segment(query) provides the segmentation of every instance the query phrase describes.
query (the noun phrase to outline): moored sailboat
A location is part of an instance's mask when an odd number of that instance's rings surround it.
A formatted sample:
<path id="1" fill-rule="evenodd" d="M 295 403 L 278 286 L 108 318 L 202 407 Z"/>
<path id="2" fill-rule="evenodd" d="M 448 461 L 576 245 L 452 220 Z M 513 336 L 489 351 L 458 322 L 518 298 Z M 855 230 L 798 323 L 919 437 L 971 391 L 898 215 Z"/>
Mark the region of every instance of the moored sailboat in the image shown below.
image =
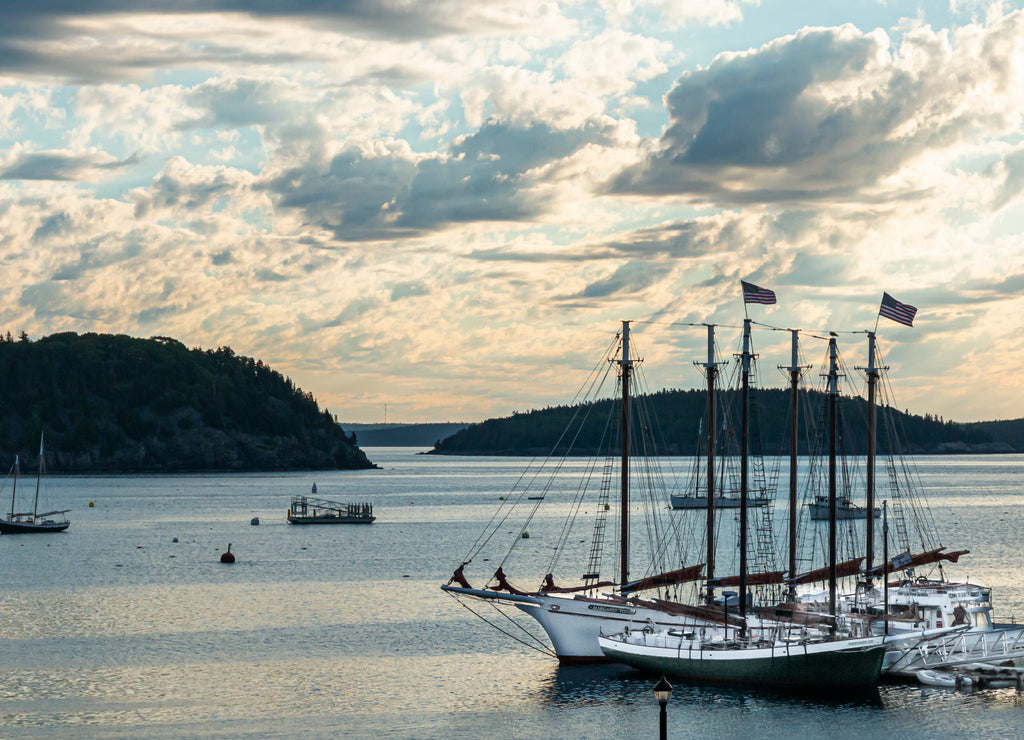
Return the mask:
<path id="1" fill-rule="evenodd" d="M 718 362 L 715 356 L 714 325 L 708 325 L 708 359 L 699 365 L 707 377 L 707 444 L 704 506 L 707 516 L 703 533 L 691 517 L 664 518 L 666 496 L 663 491 L 647 491 L 630 500 L 631 465 L 645 468 L 636 479 L 646 483 L 662 480 L 651 459 L 649 443 L 633 441 L 632 428 L 658 428 L 647 412 L 632 408 L 635 364 L 630 343 L 630 322 L 622 322 L 621 355 L 598 365 L 617 369 L 621 394 L 618 412 L 608 416 L 619 424 L 606 423 L 604 441 L 619 433 L 619 450 L 605 461 L 603 476 L 598 474 L 599 464 L 591 460 L 581 472 L 582 481 L 568 484 L 545 479 L 537 469 L 528 469 L 452 576 L 442 589 L 472 610 L 471 599 L 493 606 L 517 626 L 506 633 L 527 644 L 557 657 L 562 664 L 607 660 L 598 640 L 599 635 L 637 629 L 727 629 L 744 631 L 761 623 L 793 623 L 821 630 L 829 621 L 818 616 L 793 615 L 795 607 L 748 609 L 751 588 L 777 588 L 786 583 L 786 572 L 765 567 L 776 556 L 771 539 L 771 508 L 760 507 L 756 572 L 745 573 L 746 554 L 740 553 L 741 575 L 721 577 L 716 559 L 717 541 L 735 541 L 731 536 L 719 537 L 721 526 L 735 526 L 747 532 L 750 480 L 745 464 L 739 474 L 743 492 L 738 525 L 717 513 L 720 486 L 716 436 Z M 570 521 L 556 537 L 553 531 L 546 547 L 554 553 L 539 586 L 522 590 L 512 585 L 506 571 L 520 542 L 538 543 L 537 529 L 528 539 L 527 524 L 548 521 L 538 515 L 540 505 L 560 498 L 570 510 Z M 639 560 L 630 561 L 630 510 L 639 503 L 648 505 L 645 577 L 633 578 L 629 573 Z M 526 505 L 527 517 L 507 553 L 498 557 L 484 557 L 484 547 L 494 542 L 500 530 L 508 530 L 513 508 Z M 569 551 L 584 551 L 582 584 L 556 586 L 553 565 Z M 753 354 L 750 348 L 750 322 L 745 323 L 744 350 L 739 356 L 743 371 L 741 440 L 748 440 L 747 387 Z M 498 569 L 482 589 L 472 586 L 465 570 L 472 562 L 497 561 Z M 575 540 L 571 528 L 578 514 L 596 502 L 594 531 L 588 540 Z M 553 650 L 519 625 L 504 606 L 511 606 L 534 619 L 544 628 Z M 618 556 L 618 578 L 601 576 L 601 551 L 610 543 Z M 827 580 L 828 569 L 817 568 L 788 579 L 794 584 Z M 601 405 L 588 399 L 577 406 L 573 417 L 587 417 Z M 561 473 L 568 467 L 563 458 L 551 456 L 541 463 Z M 596 501 L 584 503 L 584 493 L 595 478 L 601 490 Z M 839 564 L 840 576 L 859 566 L 859 561 Z M 560 440 L 575 440 L 580 431 L 568 428 Z M 587 385 L 597 398 L 600 382 L 588 380 Z M 618 515 L 619 528 L 609 528 L 608 515 Z M 618 478 L 619 501 L 610 495 Z M 640 599 L 639 594 L 654 590 L 658 596 Z M 722 591 L 718 597 L 715 590 L 738 586 L 738 592 Z M 540 495 L 530 495 L 532 483 L 540 489 Z M 535 556 L 530 567 L 537 568 L 542 561 Z M 642 423 L 630 423 L 635 414 Z M 765 491 L 763 482 L 755 490 Z M 610 530 L 619 536 L 606 537 Z"/>
<path id="2" fill-rule="evenodd" d="M 868 332 L 868 363 L 861 369 L 867 381 L 867 455 L 865 459 L 865 506 L 859 509 L 864 539 L 853 543 L 862 548 L 864 566 L 859 570 L 855 587 L 838 596 L 838 612 L 860 618 L 873 634 L 889 636 L 889 649 L 883 663 L 883 675 L 910 678 L 921 668 L 942 668 L 973 662 L 1024 661 L 1024 626 L 994 624 L 990 590 L 976 584 L 947 579 L 942 563 L 955 564 L 968 550 L 949 551 L 942 544 L 931 518 L 929 507 L 918 487 L 913 462 L 899 452 L 903 445 L 888 416 L 884 456 L 877 452 L 879 379 L 887 368 L 879 364 L 876 333 Z M 878 511 L 875 473 L 876 457 L 883 459 L 886 467 L 889 499 L 881 507 L 883 537 L 876 538 L 876 517 L 865 516 L 870 509 Z M 798 598 L 804 608 L 825 610 L 825 593 L 804 593 Z M 895 539 L 897 555 L 890 557 L 890 541 Z M 880 564 L 876 559 L 879 538 L 883 550 Z M 890 584 L 890 575 L 904 573 L 900 580 Z M 915 309 L 907 307 L 911 312 L 905 322 L 909 327 Z M 927 568 L 936 568 L 938 578 L 927 572 Z M 910 547 L 915 541 L 921 548 L 915 552 Z M 884 311 L 886 294 L 880 315 L 891 317 Z M 890 515 L 895 526 L 890 529 Z"/>
<path id="3" fill-rule="evenodd" d="M 607 656 L 638 669 L 698 681 L 768 685 L 777 689 L 819 690 L 834 688 L 859 688 L 876 685 L 886 651 L 884 636 L 852 636 L 850 629 L 840 630 L 841 622 L 836 619 L 836 586 L 838 575 L 835 522 L 836 498 L 835 421 L 838 380 L 834 336 L 830 340 L 831 363 L 829 372 L 831 456 L 829 482 L 830 541 L 828 571 L 830 606 L 828 620 L 813 628 L 782 620 L 782 610 L 777 610 L 774 621 L 761 621 L 756 630 L 748 625 L 746 595 L 748 578 L 745 520 L 740 527 L 740 566 L 738 610 L 741 627 L 733 637 L 727 631 L 717 630 L 709 635 L 706 630 L 670 630 L 635 633 L 626 631 L 599 637 L 599 644 Z M 746 436 L 750 322 L 748 318 L 744 324 L 743 375 L 743 445 L 741 449 L 741 520 L 745 519 L 747 506 L 747 457 Z"/>
<path id="4" fill-rule="evenodd" d="M 544 477 L 540 469 L 528 470 L 521 478 L 522 487 L 511 495 L 488 529 L 442 589 L 452 597 L 476 599 L 500 610 L 503 605 L 511 605 L 536 620 L 547 634 L 551 648 L 537 642 L 527 631 L 516 631 L 516 638 L 556 657 L 563 664 L 602 662 L 606 659 L 598 643 L 598 634 L 626 627 L 641 629 L 645 626 L 679 627 L 696 622 L 710 624 L 722 620 L 721 612 L 708 607 L 678 603 L 666 598 L 676 586 L 701 581 L 704 564 L 685 565 L 686 553 L 668 553 L 668 544 L 678 540 L 669 535 L 675 524 L 665 517 L 666 493 L 647 489 L 639 498 L 646 510 L 648 535 L 656 535 L 660 552 L 648 552 L 647 576 L 633 579 L 630 540 L 632 476 L 657 487 L 664 480 L 649 447 L 651 440 L 633 439 L 633 415 L 642 416 L 646 411 L 632 407 L 636 368 L 639 362 L 632 354 L 630 322 L 624 320 L 614 348 L 608 348 L 604 370 L 617 369 L 618 410 L 610 408 L 600 446 L 609 452 L 602 465 L 597 459 L 586 462 L 579 479 L 564 483 L 565 457 L 546 457 L 539 467 L 551 471 L 550 477 Z M 473 588 L 464 569 L 476 558 L 483 560 L 482 550 L 501 526 L 507 525 L 512 509 L 525 504 L 528 512 L 520 534 L 534 519 L 539 506 L 556 498 L 555 491 L 569 501 L 570 519 L 558 532 L 552 531 L 554 555 L 539 586 L 531 591 L 513 587 L 504 571 L 512 552 L 527 537 L 516 537 L 485 588 Z M 602 406 L 597 400 L 608 372 L 595 373 L 587 382 L 588 394 L 573 420 L 577 425 L 563 433 L 560 441 L 568 451 L 587 416 Z M 556 586 L 553 573 L 556 561 L 571 550 L 582 556 L 584 569 L 580 584 Z M 589 505 L 596 509 L 589 539 L 574 541 L 573 526 Z M 617 577 L 602 577 L 601 566 L 606 550 L 617 551 Z M 640 599 L 639 594 L 659 590 L 660 597 Z M 618 526 L 608 538 L 609 518 L 618 520 Z M 542 495 L 529 495 L 531 483 L 541 489 Z M 674 559 L 676 567 L 664 567 Z M 617 484 L 618 497 L 611 495 Z"/>
<path id="5" fill-rule="evenodd" d="M 45 461 L 43 439 L 41 435 L 37 477 L 32 511 L 17 512 L 17 484 L 20 467 L 19 459 L 17 455 L 12 470 L 13 475 L 10 511 L 5 518 L 0 519 L 0 534 L 33 534 L 63 532 L 71 526 L 66 516 L 69 509 L 38 512 L 41 486 L 45 469 Z"/>
<path id="6" fill-rule="evenodd" d="M 738 642 L 717 635 L 711 639 L 703 639 L 693 629 L 646 633 L 642 631 L 600 636 L 599 642 L 606 655 L 640 670 L 703 682 L 769 686 L 774 689 L 821 690 L 870 687 L 877 685 L 886 648 L 881 638 L 840 639 L 771 637 Z"/>
<path id="7" fill-rule="evenodd" d="M 836 514 L 837 520 L 867 519 L 868 509 L 853 503 L 850 499 L 843 497 L 837 503 Z M 827 496 L 817 496 L 814 501 L 807 504 L 811 521 L 829 521 L 829 506 Z M 880 507 L 875 507 L 873 519 L 882 516 Z"/>

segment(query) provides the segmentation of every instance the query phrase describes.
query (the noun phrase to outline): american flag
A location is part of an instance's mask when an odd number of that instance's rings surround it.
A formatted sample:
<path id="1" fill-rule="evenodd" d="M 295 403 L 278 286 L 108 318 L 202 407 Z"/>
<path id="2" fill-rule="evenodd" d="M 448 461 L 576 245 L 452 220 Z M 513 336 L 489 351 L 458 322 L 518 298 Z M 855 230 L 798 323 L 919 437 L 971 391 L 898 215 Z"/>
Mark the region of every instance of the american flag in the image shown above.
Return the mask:
<path id="1" fill-rule="evenodd" d="M 899 302 L 887 293 L 883 293 L 879 314 L 896 322 L 911 327 L 913 324 L 913 320 L 917 312 L 917 308 L 913 306 Z"/>
<path id="2" fill-rule="evenodd" d="M 743 293 L 744 303 L 753 303 L 767 305 L 771 305 L 776 303 L 776 296 L 773 291 L 741 280 L 741 284 Z"/>

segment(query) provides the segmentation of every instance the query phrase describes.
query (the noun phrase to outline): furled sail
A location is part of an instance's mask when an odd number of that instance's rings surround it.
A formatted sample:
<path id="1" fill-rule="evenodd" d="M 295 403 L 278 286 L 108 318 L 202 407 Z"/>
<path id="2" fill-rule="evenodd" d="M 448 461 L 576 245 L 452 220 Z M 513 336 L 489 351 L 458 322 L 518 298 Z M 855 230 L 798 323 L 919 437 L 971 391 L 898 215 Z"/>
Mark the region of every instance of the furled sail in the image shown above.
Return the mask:
<path id="1" fill-rule="evenodd" d="M 702 577 L 702 571 L 706 564 L 700 564 L 644 578 L 625 584 L 620 588 L 620 592 L 624 594 L 666 586 L 698 580 Z"/>
<path id="2" fill-rule="evenodd" d="M 606 588 L 614 585 L 613 581 L 602 581 L 574 587 L 559 587 L 555 585 L 552 574 L 548 573 L 545 577 L 541 590 L 542 593 L 570 593 L 595 589 L 600 588 Z"/>
<path id="3" fill-rule="evenodd" d="M 793 584 L 798 585 L 809 583 L 821 582 L 829 580 L 829 567 L 824 567 L 799 575 L 791 581 Z M 860 557 L 836 565 L 836 574 L 837 578 L 850 577 L 859 573 L 861 564 L 865 558 Z"/>
<path id="4" fill-rule="evenodd" d="M 746 574 L 746 582 L 748 586 L 753 586 L 777 584 L 781 584 L 786 582 L 786 571 L 775 571 L 771 572 Z M 717 587 L 732 586 L 740 586 L 740 576 L 730 576 L 726 577 L 713 579 L 712 584 Z"/>
<path id="5" fill-rule="evenodd" d="M 888 563 L 874 567 L 868 575 L 873 576 L 880 576 L 886 573 L 891 573 L 914 567 L 932 564 L 944 560 L 955 564 L 961 555 L 969 554 L 970 550 L 963 550 L 946 553 L 944 546 L 935 549 L 914 555 L 904 553 L 893 558 Z"/>

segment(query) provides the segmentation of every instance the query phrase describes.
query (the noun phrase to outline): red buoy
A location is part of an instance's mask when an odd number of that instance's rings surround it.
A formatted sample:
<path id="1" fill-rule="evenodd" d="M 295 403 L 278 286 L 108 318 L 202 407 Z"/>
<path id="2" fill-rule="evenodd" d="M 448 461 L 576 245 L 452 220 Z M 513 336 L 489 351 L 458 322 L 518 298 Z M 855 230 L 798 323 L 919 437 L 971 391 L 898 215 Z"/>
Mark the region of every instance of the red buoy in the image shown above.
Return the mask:
<path id="1" fill-rule="evenodd" d="M 227 551 L 221 555 L 220 562 L 223 563 L 235 563 L 235 556 L 230 552 L 231 544 L 229 543 Z"/>

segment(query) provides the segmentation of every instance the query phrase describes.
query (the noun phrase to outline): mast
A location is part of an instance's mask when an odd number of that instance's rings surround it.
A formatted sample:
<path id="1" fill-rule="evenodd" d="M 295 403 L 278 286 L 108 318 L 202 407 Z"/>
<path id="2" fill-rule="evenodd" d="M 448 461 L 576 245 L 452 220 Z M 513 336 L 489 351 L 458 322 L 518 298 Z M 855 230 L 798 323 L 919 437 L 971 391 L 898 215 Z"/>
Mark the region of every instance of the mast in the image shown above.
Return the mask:
<path id="1" fill-rule="evenodd" d="M 829 583 L 829 613 L 834 617 L 836 613 L 837 575 L 837 453 L 837 414 L 838 392 L 838 359 L 835 333 L 831 333 L 829 340 L 829 362 L 828 385 L 829 411 L 829 468 L 828 472 L 829 498 L 829 532 L 828 555 Z M 830 631 L 836 630 L 834 622 Z"/>
<path id="2" fill-rule="evenodd" d="M 741 620 L 745 619 L 747 606 L 747 533 L 748 511 L 748 469 L 749 447 L 749 375 L 752 356 L 750 349 L 750 319 L 745 317 L 743 328 L 743 340 L 741 360 L 741 458 L 740 481 L 740 527 L 739 600 L 739 615 Z"/>
<path id="3" fill-rule="evenodd" d="M 44 468 L 43 443 L 43 435 L 41 435 L 39 458 L 35 496 L 32 521 L 35 522 L 38 508 L 38 500 L 41 480 Z"/>
<path id="4" fill-rule="evenodd" d="M 798 387 L 803 368 L 799 365 L 798 354 L 799 330 L 791 330 L 791 366 L 785 369 L 790 373 L 791 390 L 790 407 L 790 448 L 789 471 L 789 575 L 790 579 L 789 598 L 792 602 L 796 597 L 796 587 L 793 579 L 797 572 L 797 525 L 798 511 L 797 488 L 798 436 Z"/>
<path id="5" fill-rule="evenodd" d="M 16 455 L 14 467 L 14 476 L 12 488 L 11 508 L 10 511 L 12 520 L 14 519 L 16 492 L 17 481 L 20 468 L 20 464 L 18 455 Z"/>
<path id="6" fill-rule="evenodd" d="M 630 436 L 630 378 L 632 363 L 629 350 L 629 321 L 622 320 L 622 355 L 619 363 L 621 368 L 621 396 L 622 400 L 621 415 L 621 491 L 620 514 L 620 582 L 623 586 L 629 582 L 628 556 L 629 551 L 629 478 Z"/>
<path id="7" fill-rule="evenodd" d="M 703 366 L 706 371 L 708 393 L 707 398 L 708 431 L 707 452 L 707 512 L 706 533 L 707 551 L 706 555 L 707 595 L 708 604 L 713 601 L 714 593 L 713 581 L 715 574 L 715 538 L 714 533 L 715 511 L 715 485 L 716 411 L 715 384 L 717 368 L 714 357 L 714 325 L 708 325 L 708 338 L 707 361 Z"/>
<path id="8" fill-rule="evenodd" d="M 880 372 L 885 369 L 875 366 L 876 346 L 876 336 L 874 332 L 868 332 L 868 366 L 862 369 L 866 373 L 868 389 L 868 418 L 866 474 L 866 503 L 867 513 L 865 546 L 866 550 L 865 572 L 870 574 L 873 567 L 874 539 L 875 479 L 877 413 L 876 388 Z"/>
<path id="9" fill-rule="evenodd" d="M 889 588 L 888 531 L 887 508 L 887 501 L 883 501 L 883 556 L 885 565 L 884 570 L 883 606 L 884 610 L 883 612 L 887 617 L 889 614 Z M 884 633 L 887 637 L 889 633 L 889 622 L 885 619 L 884 626 Z"/>

